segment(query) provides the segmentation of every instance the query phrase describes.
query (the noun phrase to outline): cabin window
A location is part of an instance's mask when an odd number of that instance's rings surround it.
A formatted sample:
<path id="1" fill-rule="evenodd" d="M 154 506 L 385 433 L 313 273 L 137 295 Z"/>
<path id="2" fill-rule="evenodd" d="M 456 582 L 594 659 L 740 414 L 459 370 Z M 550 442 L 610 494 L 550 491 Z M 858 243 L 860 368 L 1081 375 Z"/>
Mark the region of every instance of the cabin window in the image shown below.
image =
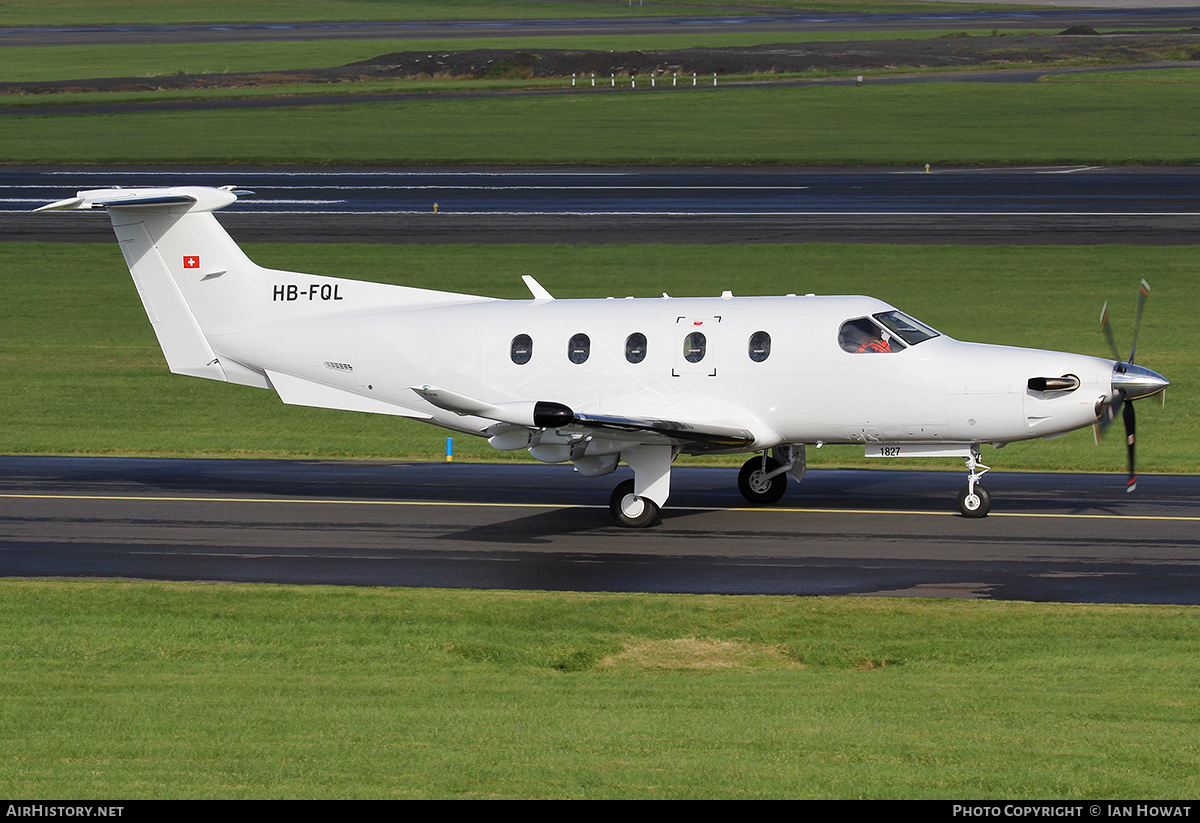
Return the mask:
<path id="1" fill-rule="evenodd" d="M 770 356 L 771 338 L 768 332 L 762 331 L 758 331 L 750 336 L 748 344 L 748 354 L 750 359 L 754 362 L 763 362 Z"/>
<path id="2" fill-rule="evenodd" d="M 513 338 L 511 345 L 510 354 L 512 361 L 518 365 L 523 365 L 529 362 L 532 356 L 532 350 L 533 346 L 531 337 L 526 334 L 519 334 Z"/>
<path id="3" fill-rule="evenodd" d="M 690 363 L 697 363 L 704 359 L 706 351 L 706 339 L 704 334 L 700 332 L 692 332 L 686 336 L 683 345 L 683 354 L 686 361 Z"/>
<path id="4" fill-rule="evenodd" d="M 838 341 L 840 346 L 844 351 L 852 353 L 893 353 L 901 351 L 906 347 L 903 342 L 889 331 L 880 327 L 867 317 L 846 321 L 840 329 Z"/>
<path id="5" fill-rule="evenodd" d="M 590 338 L 585 334 L 574 334 L 570 339 L 568 346 L 568 359 L 575 364 L 582 364 L 587 360 L 590 354 Z"/>
<path id="6" fill-rule="evenodd" d="M 647 339 L 645 335 L 641 333 L 633 333 L 626 338 L 625 345 L 625 356 L 627 361 L 631 363 L 641 363 L 646 357 Z"/>

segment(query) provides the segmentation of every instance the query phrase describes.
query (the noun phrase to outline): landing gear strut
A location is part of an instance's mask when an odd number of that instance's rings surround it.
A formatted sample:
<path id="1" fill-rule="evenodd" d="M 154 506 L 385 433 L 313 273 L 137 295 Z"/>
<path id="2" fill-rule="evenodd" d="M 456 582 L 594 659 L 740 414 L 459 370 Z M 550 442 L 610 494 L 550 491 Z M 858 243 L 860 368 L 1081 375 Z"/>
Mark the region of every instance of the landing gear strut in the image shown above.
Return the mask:
<path id="1" fill-rule="evenodd" d="M 980 484 L 980 477 L 990 469 L 980 462 L 981 454 L 977 448 L 972 447 L 970 456 L 966 458 L 967 466 L 969 473 L 967 485 L 963 487 L 957 497 L 959 511 L 964 517 L 973 518 L 981 518 L 988 515 L 991 505 L 991 496 Z"/>

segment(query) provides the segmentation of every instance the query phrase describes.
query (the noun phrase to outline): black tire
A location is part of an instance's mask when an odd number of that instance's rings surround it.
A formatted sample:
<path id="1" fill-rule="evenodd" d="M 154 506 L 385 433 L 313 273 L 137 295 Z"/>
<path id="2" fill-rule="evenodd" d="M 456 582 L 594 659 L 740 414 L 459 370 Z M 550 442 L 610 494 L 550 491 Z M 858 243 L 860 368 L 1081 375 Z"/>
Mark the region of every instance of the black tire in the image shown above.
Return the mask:
<path id="1" fill-rule="evenodd" d="M 780 500 L 787 488 L 787 474 L 782 473 L 764 482 L 762 476 L 779 468 L 781 464 L 770 456 L 764 461 L 762 457 L 756 456 L 747 461 L 740 470 L 738 480 L 738 488 L 745 499 L 753 505 L 772 505 Z"/>
<path id="2" fill-rule="evenodd" d="M 619 525 L 629 528 L 646 528 L 657 522 L 660 512 L 658 505 L 648 498 L 634 496 L 635 482 L 631 479 L 622 482 L 614 490 L 610 498 L 610 513 Z"/>
<path id="3" fill-rule="evenodd" d="M 991 498 L 987 490 L 977 483 L 974 496 L 969 495 L 969 484 L 963 487 L 957 498 L 959 511 L 965 518 L 981 518 L 988 515 L 991 505 Z"/>

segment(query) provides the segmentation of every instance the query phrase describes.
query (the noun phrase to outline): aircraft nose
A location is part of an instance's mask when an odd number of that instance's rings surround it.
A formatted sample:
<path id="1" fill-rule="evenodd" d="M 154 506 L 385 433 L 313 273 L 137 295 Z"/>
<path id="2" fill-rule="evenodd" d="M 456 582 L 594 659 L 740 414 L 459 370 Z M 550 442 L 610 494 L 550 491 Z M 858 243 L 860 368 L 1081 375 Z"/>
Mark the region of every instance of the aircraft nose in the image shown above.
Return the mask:
<path id="1" fill-rule="evenodd" d="M 1164 389 L 1169 385 L 1169 381 L 1154 371 L 1132 364 L 1119 363 L 1114 366 L 1112 377 L 1112 389 L 1114 397 L 1119 390 L 1124 396 L 1126 400 L 1132 400 L 1154 394 Z"/>

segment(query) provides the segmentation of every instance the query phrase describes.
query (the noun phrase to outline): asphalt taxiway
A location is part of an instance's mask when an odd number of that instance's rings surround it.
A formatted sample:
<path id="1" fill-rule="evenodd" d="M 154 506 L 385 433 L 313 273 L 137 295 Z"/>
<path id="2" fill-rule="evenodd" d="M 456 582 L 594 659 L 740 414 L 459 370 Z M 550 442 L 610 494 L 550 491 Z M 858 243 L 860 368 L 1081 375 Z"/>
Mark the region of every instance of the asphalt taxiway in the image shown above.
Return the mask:
<path id="1" fill-rule="evenodd" d="M 1118 475 L 988 474 L 994 513 L 980 521 L 957 516 L 953 497 L 964 478 L 955 472 L 814 470 L 774 508 L 749 509 L 736 492 L 736 469 L 679 468 L 673 474 L 673 495 L 657 528 L 635 531 L 615 527 L 606 508 L 608 492 L 629 470 L 605 478 L 585 479 L 564 466 L 0 457 L 0 576 L 77 577 L 578 590 L 961 597 L 1076 602 L 1200 603 L 1200 477 L 1143 476 L 1136 493 L 1128 496 Z"/>
<path id="2" fill-rule="evenodd" d="M 92 187 L 169 185 L 237 185 L 257 193 L 221 212 L 220 220 L 239 242 L 502 243 L 731 243 L 820 242 L 1035 244 L 1194 244 L 1200 233 L 1200 172 L 1196 168 L 1063 166 L 1019 168 L 846 168 L 824 167 L 715 168 L 527 168 L 507 167 L 330 169 L 229 167 L 11 168 L 0 171 L 0 239 L 112 243 L 110 222 L 102 212 L 31 213 L 33 208 Z"/>

